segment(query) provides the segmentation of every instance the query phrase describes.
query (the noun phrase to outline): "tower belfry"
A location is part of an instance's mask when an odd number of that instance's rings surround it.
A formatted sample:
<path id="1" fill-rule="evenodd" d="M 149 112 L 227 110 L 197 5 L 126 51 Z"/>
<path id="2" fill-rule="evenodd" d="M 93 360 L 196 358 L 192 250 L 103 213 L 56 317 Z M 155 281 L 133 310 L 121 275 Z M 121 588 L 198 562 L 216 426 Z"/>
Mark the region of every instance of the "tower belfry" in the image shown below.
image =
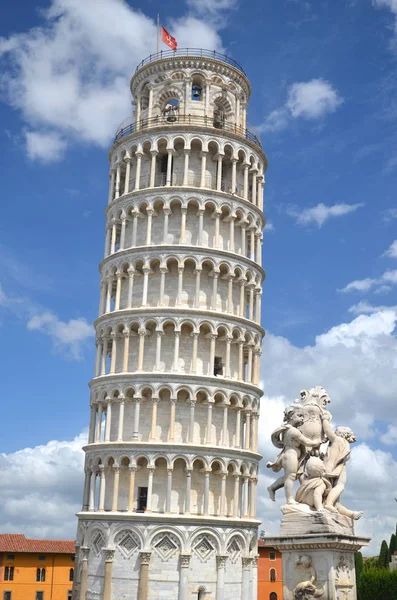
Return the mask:
<path id="1" fill-rule="evenodd" d="M 135 116 L 120 127 L 109 153 L 110 181 L 106 221 L 105 257 L 100 264 L 101 289 L 99 316 L 95 323 L 97 355 L 90 400 L 91 416 L 86 452 L 83 509 L 78 513 L 77 562 L 74 600 L 257 600 L 257 544 L 256 493 L 258 472 L 259 368 L 263 330 L 260 325 L 263 272 L 261 261 L 264 175 L 267 163 L 258 138 L 246 130 L 246 112 L 251 86 L 240 65 L 226 56 L 206 50 L 181 49 L 150 56 L 139 64 L 131 81 Z"/>

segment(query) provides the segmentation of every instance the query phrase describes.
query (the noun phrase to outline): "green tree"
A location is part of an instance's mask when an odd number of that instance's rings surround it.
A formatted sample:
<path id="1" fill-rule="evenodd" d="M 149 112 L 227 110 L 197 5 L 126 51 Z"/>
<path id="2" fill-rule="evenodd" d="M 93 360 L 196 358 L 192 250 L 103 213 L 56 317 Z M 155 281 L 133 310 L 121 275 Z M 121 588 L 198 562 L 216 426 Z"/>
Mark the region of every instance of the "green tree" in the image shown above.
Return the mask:
<path id="1" fill-rule="evenodd" d="M 384 540 L 383 539 L 381 546 L 378 562 L 378 567 L 381 568 L 387 568 L 388 566 L 388 559 L 389 549 L 386 541 Z"/>
<path id="2" fill-rule="evenodd" d="M 391 600 L 397 598 L 397 571 L 391 572 L 384 569 L 372 569 L 364 570 L 358 583 L 358 591 L 360 600 Z"/>
<path id="3" fill-rule="evenodd" d="M 393 556 L 393 554 L 397 549 L 397 538 L 395 534 L 393 533 L 391 536 L 389 546 L 388 559 L 388 563 L 392 562 L 391 561 L 391 557 Z"/>
<path id="4" fill-rule="evenodd" d="M 354 556 L 355 560 L 355 566 L 356 582 L 357 588 L 358 588 L 361 577 L 364 567 L 363 557 L 361 552 L 356 552 Z M 358 594 L 358 600 L 361 600 L 359 593 Z"/>
<path id="5" fill-rule="evenodd" d="M 358 581 L 359 580 L 363 570 L 364 566 L 363 557 L 361 552 L 356 552 L 355 555 L 355 565 L 356 577 L 356 581 Z"/>
<path id="6" fill-rule="evenodd" d="M 378 568 L 379 557 L 377 556 L 375 557 L 371 557 L 367 558 L 364 562 L 364 570 L 374 569 Z"/>

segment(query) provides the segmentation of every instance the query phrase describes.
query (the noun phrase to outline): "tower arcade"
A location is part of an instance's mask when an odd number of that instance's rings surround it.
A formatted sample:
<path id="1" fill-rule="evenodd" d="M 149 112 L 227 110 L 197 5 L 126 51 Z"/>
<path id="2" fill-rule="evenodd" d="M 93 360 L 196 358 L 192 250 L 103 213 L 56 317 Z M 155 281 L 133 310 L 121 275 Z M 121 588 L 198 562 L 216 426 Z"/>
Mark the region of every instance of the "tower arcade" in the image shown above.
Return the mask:
<path id="1" fill-rule="evenodd" d="M 100 264 L 101 284 L 99 315 L 96 321 L 96 365 L 91 385 L 89 438 L 86 446 L 84 498 L 78 526 L 75 600 L 257 600 L 257 545 L 256 492 L 258 472 L 259 368 L 263 330 L 260 325 L 262 284 L 264 277 L 261 261 L 264 175 L 267 163 L 258 138 L 246 130 L 246 109 L 251 87 L 241 67 L 229 58 L 210 51 L 183 49 L 151 56 L 139 65 L 130 83 L 135 107 L 133 119 L 121 125 L 109 153 L 110 177 L 104 258 Z"/>

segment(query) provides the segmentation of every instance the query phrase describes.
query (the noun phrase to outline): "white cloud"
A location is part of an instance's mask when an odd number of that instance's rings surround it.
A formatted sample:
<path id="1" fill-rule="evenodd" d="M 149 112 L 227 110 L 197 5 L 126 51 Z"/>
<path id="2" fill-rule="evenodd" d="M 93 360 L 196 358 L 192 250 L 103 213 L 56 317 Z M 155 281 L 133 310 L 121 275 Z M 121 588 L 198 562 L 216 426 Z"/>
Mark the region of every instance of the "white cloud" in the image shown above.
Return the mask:
<path id="1" fill-rule="evenodd" d="M 397 0 L 372 0 L 372 4 L 376 7 L 383 8 L 388 8 L 394 15 L 396 20 L 395 25 L 395 30 L 397 34 Z"/>
<path id="2" fill-rule="evenodd" d="M 0 454 L 0 465 L 2 476 L 0 483 L 0 530 L 5 533 L 23 533 L 28 536 L 42 538 L 75 539 L 77 524 L 75 514 L 81 507 L 84 474 L 83 469 L 84 455 L 81 449 L 86 441 L 86 434 L 83 433 L 72 441 L 51 441 L 46 444 L 32 448 L 26 448 L 11 454 Z"/>
<path id="3" fill-rule="evenodd" d="M 196 13 L 202 16 L 216 16 L 220 13 L 222 13 L 225 11 L 232 10 L 236 9 L 238 4 L 238 0 L 187 0 L 186 4 L 192 12 Z"/>
<path id="4" fill-rule="evenodd" d="M 93 329 L 84 318 L 75 319 L 71 319 L 67 322 L 61 321 L 57 316 L 50 312 L 45 312 L 31 318 L 26 325 L 29 330 L 37 330 L 49 336 L 52 340 L 55 348 L 62 351 L 66 351 L 69 356 L 74 359 L 79 359 L 81 356 L 82 347 L 87 340 L 93 336 Z"/>
<path id="5" fill-rule="evenodd" d="M 397 312 L 397 306 L 375 306 L 365 301 L 361 301 L 356 304 L 351 306 L 347 311 L 353 314 L 370 314 L 386 310 L 393 310 Z"/>
<path id="6" fill-rule="evenodd" d="M 332 400 L 330 407 L 336 425 L 346 425 L 352 427 L 358 437 L 358 445 L 353 446 L 352 457 L 348 465 L 348 482 L 343 504 L 357 510 L 364 509 L 364 517 L 356 524 L 356 532 L 360 535 L 370 535 L 374 538 L 366 554 L 374 554 L 378 551 L 382 538 L 388 539 L 395 528 L 395 505 L 394 498 L 397 494 L 397 461 L 391 454 L 369 446 L 379 439 L 378 426 L 383 422 L 387 431 L 380 441 L 390 444 L 397 427 L 397 414 L 395 410 L 395 399 L 397 395 L 397 382 L 394 376 L 396 367 L 397 343 L 395 328 L 397 321 L 397 309 L 377 308 L 362 304 L 364 309 L 369 311 L 369 316 L 361 314 L 349 323 L 343 323 L 316 337 L 314 344 L 301 348 L 295 346 L 286 338 L 269 334 L 265 337 L 262 360 L 263 386 L 265 396 L 261 403 L 260 438 L 260 449 L 264 457 L 261 466 L 261 475 L 259 484 L 258 515 L 264 521 L 263 525 L 268 534 L 279 534 L 280 507 L 283 501 L 281 489 L 276 504 L 272 503 L 268 497 L 266 488 L 275 476 L 265 466 L 267 461 L 273 459 L 278 451 L 270 443 L 270 433 L 282 420 L 283 407 L 299 396 L 300 390 L 320 384 L 326 388 Z M 383 491 L 375 496 L 373 492 L 374 486 Z"/>
<path id="7" fill-rule="evenodd" d="M 397 445 L 397 426 L 395 425 L 388 425 L 387 431 L 380 438 L 383 444 L 388 445 L 394 446 Z"/>
<path id="8" fill-rule="evenodd" d="M 300 118 L 311 120 L 319 119 L 328 114 L 336 111 L 343 101 L 338 92 L 329 82 L 321 78 L 315 78 L 306 82 L 295 82 L 289 88 L 284 106 L 271 112 L 267 117 L 263 125 L 257 129 L 264 131 L 279 131 L 287 127 L 291 119 Z"/>
<path id="9" fill-rule="evenodd" d="M 294 118 L 301 117 L 308 119 L 316 119 L 320 118 L 326 114 L 334 112 L 341 105 L 342 101 L 338 92 L 334 89 L 330 83 L 322 79 L 312 79 L 312 81 L 295 83 L 289 89 L 286 106 Z"/>
<path id="10" fill-rule="evenodd" d="M 393 258 L 397 258 L 397 240 L 394 240 L 390 246 L 384 253 L 382 256 Z"/>
<path id="11" fill-rule="evenodd" d="M 287 127 L 289 122 L 289 111 L 283 107 L 278 109 L 273 110 L 266 118 L 265 123 L 261 126 L 257 128 L 259 132 L 267 132 L 265 131 L 274 132 L 281 131 Z"/>
<path id="12" fill-rule="evenodd" d="M 144 58 L 156 50 L 156 23 L 142 12 L 133 9 L 123 0 L 52 0 L 50 7 L 40 13 L 43 19 L 42 25 L 0 40 L 0 62 L 2 70 L 0 85 L 7 100 L 20 113 L 29 130 L 26 139 L 29 156 L 47 162 L 61 158 L 67 143 L 77 140 L 106 147 L 112 138 L 120 121 L 130 113 L 129 81 L 137 64 Z M 222 50 L 222 44 L 216 29 L 218 24 L 207 18 L 200 20 L 191 13 L 174 22 L 173 32 L 180 46 L 199 47 Z M 214 2 L 200 2 L 201 9 L 212 10 Z M 222 10 L 233 4 L 230 0 L 221 0 Z"/>
<path id="13" fill-rule="evenodd" d="M 375 289 L 375 293 L 383 293 L 387 292 L 391 289 L 391 285 L 397 284 L 397 270 L 387 270 L 378 278 L 367 278 L 360 280 L 355 280 L 351 282 L 344 287 L 338 290 L 339 291 L 344 293 L 353 292 L 351 291 L 366 292 Z"/>
<path id="14" fill-rule="evenodd" d="M 362 207 L 363 203 L 358 203 L 350 205 L 348 204 L 337 204 L 329 206 L 322 203 L 320 203 L 313 207 L 301 209 L 295 206 L 288 206 L 286 211 L 290 216 L 295 217 L 298 224 L 305 226 L 315 224 L 320 228 L 327 220 L 331 218 L 343 216 L 351 213 Z"/>
<path id="15" fill-rule="evenodd" d="M 57 133 L 41 133 L 30 131 L 25 133 L 27 153 L 29 158 L 33 160 L 37 159 L 45 163 L 56 162 L 62 158 L 66 149 L 67 145 L 66 141 L 61 138 Z"/>

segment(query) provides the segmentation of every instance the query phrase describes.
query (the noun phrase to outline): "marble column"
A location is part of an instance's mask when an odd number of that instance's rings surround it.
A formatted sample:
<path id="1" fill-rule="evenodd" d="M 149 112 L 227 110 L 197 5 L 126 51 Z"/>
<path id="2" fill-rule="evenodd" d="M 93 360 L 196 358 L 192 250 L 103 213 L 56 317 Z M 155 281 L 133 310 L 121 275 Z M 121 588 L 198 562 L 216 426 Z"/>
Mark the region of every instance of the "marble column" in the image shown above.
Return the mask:
<path id="1" fill-rule="evenodd" d="M 133 399 L 135 403 L 134 418 L 134 425 L 133 436 L 133 440 L 138 440 L 139 438 L 139 430 L 140 410 L 140 406 L 141 398 L 137 397 Z"/>
<path id="2" fill-rule="evenodd" d="M 190 514 L 190 510 L 191 488 L 192 470 L 187 468 L 185 469 L 186 475 L 186 487 L 185 500 L 184 513 L 186 514 Z"/>
<path id="3" fill-rule="evenodd" d="M 134 493 L 135 479 L 136 467 L 129 467 L 130 476 L 129 481 L 129 491 L 128 508 L 128 512 L 132 512 L 134 508 Z"/>
<path id="4" fill-rule="evenodd" d="M 250 600 L 250 575 L 252 558 L 247 558 L 243 557 L 242 560 L 243 571 L 242 578 L 242 583 L 241 600 Z"/>
<path id="5" fill-rule="evenodd" d="M 180 568 L 179 589 L 178 600 L 189 600 L 189 587 L 188 583 L 190 563 L 191 554 L 181 553 L 180 556 Z"/>
<path id="6" fill-rule="evenodd" d="M 226 561 L 228 557 L 227 555 L 219 555 L 216 557 L 217 571 L 216 596 L 216 600 L 224 600 L 224 587 L 225 571 Z"/>
<path id="7" fill-rule="evenodd" d="M 258 565 L 259 555 L 255 555 L 252 559 L 251 581 L 252 588 L 251 599 L 252 600 L 258 600 Z"/>
<path id="8" fill-rule="evenodd" d="M 149 567 L 151 555 L 151 552 L 140 551 L 140 570 L 138 592 L 138 600 L 148 600 Z"/>
<path id="9" fill-rule="evenodd" d="M 80 547 L 80 551 L 82 566 L 80 582 L 79 600 L 86 600 L 87 589 L 88 573 L 88 558 L 90 550 L 88 547 Z"/>

